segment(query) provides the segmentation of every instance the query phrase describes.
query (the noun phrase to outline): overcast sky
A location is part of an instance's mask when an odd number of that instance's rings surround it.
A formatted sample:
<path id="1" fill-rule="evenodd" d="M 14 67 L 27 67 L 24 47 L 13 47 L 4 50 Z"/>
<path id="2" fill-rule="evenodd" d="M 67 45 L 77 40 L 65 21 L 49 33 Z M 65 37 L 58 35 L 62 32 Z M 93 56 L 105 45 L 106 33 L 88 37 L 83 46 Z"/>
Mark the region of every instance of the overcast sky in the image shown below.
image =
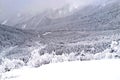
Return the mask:
<path id="1" fill-rule="evenodd" d="M 70 4 L 73 5 L 71 4 L 77 5 L 81 5 L 82 6 L 88 4 L 90 4 L 94 2 L 99 1 L 97 0 L 0 0 L 0 12 L 8 13 L 11 14 L 20 12 L 24 11 L 29 12 L 33 12 L 42 11 L 48 8 L 57 8 L 62 6 L 66 4 Z M 100 1 L 102 0 L 99 0 Z"/>

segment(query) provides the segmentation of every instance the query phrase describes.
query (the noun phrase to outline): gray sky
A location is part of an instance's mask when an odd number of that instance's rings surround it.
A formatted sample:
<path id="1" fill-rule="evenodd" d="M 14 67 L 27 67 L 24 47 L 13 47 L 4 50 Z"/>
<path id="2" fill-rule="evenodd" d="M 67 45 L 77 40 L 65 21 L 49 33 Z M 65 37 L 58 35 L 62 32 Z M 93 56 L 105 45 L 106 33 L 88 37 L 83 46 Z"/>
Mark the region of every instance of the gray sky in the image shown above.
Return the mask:
<path id="1" fill-rule="evenodd" d="M 5 14 L 10 14 L 22 12 L 28 12 L 32 13 L 42 11 L 48 8 L 58 8 L 66 4 L 77 5 L 81 5 L 81 6 L 93 3 L 94 2 L 99 1 L 97 0 L 0 0 L 0 14 L 2 11 L 3 14 L 7 13 Z"/>

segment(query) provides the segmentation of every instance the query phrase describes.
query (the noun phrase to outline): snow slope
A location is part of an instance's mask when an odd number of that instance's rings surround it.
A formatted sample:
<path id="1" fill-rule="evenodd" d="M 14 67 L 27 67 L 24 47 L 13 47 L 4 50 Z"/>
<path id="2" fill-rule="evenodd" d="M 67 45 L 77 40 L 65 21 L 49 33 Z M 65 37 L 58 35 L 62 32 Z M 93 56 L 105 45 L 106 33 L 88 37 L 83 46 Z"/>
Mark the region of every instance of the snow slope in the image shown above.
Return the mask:
<path id="1" fill-rule="evenodd" d="M 120 60 L 116 59 L 113 59 L 109 60 L 102 60 L 98 61 L 100 60 L 92 61 L 86 61 L 80 62 L 82 61 L 71 62 L 67 62 L 51 64 L 42 66 L 38 68 L 25 67 L 18 69 L 5 73 L 2 74 L 1 79 L 2 80 L 120 80 Z"/>

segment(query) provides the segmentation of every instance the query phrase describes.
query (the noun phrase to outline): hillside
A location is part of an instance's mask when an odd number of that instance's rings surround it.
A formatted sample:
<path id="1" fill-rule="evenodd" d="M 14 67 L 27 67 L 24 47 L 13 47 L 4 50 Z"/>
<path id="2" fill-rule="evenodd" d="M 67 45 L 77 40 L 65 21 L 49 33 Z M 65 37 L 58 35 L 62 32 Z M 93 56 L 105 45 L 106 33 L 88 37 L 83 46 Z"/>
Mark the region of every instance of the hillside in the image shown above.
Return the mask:
<path id="1" fill-rule="evenodd" d="M 42 31 L 48 31 L 65 30 L 72 30 L 89 31 L 108 30 L 119 29 L 119 22 L 120 4 L 119 6 L 120 1 L 117 0 L 117 1 L 112 2 L 107 4 L 107 3 L 104 5 L 90 5 L 86 7 L 81 10 L 77 9 L 74 13 L 68 16 L 60 18 L 55 19 L 48 17 L 50 16 L 44 15 L 44 16 L 42 15 L 38 15 L 33 17 L 29 20 L 23 23 L 21 23 L 17 25 L 16 26 L 20 28 L 24 25 L 26 25 L 25 29 L 36 29 Z M 35 26 L 34 28 L 31 26 Z M 42 16 L 42 18 L 40 17 Z"/>
<path id="2" fill-rule="evenodd" d="M 4 25 L 0 25 L 0 62 L 1 64 L 1 59 L 5 57 L 14 58 L 18 58 L 28 56 L 30 55 L 28 54 L 30 50 L 28 48 L 32 47 L 36 41 L 36 40 L 40 41 L 37 39 L 36 33 L 30 32 L 32 31 L 27 31 L 14 28 L 13 28 L 9 26 Z"/>

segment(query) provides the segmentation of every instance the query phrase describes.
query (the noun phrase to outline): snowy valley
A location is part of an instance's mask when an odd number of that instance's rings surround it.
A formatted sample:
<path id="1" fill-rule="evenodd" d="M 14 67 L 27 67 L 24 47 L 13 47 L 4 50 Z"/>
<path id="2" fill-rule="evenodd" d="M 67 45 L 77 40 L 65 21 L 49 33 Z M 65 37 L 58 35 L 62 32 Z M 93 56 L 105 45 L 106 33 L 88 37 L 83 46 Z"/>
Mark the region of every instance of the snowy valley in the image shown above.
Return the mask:
<path id="1" fill-rule="evenodd" d="M 34 14 L 22 12 L 13 14 L 6 15 L 6 14 L 2 14 L 2 9 L 0 12 L 0 69 L 0 80 L 57 80 L 67 80 L 65 79 L 74 80 L 120 80 L 120 74 L 119 76 L 120 68 L 119 70 L 120 64 L 120 0 L 94 0 L 93 3 L 87 4 L 89 3 L 85 2 L 84 7 L 78 5 L 76 0 L 76 2 L 72 4 L 65 4 L 63 7 L 46 9 L 44 11 L 38 12 Z M 2 3 L 0 0 L 0 4 Z"/>

